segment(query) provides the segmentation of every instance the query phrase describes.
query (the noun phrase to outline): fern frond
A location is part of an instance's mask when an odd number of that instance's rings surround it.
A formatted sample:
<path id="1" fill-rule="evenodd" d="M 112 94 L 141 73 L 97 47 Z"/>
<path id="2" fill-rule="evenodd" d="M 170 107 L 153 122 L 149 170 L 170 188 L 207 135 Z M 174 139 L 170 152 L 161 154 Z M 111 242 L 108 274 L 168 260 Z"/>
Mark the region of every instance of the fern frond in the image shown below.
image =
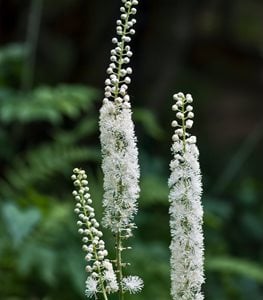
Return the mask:
<path id="1" fill-rule="evenodd" d="M 98 91 L 94 88 L 77 85 L 72 86 L 68 85 L 62 85 L 53 88 L 49 87 L 39 87 L 29 92 L 23 92 L 17 93 L 17 91 L 11 90 L 1 90 L 0 95 L 0 119 L 5 123 L 10 123 L 15 121 L 25 123 L 36 121 L 46 121 L 52 124 L 59 124 L 63 119 L 64 116 L 73 119 L 79 116 L 81 112 L 90 110 L 94 102 L 98 97 Z"/>
<path id="2" fill-rule="evenodd" d="M 43 185 L 53 178 L 55 174 L 67 172 L 71 170 L 73 165 L 74 165 L 81 161 L 95 161 L 99 160 L 100 156 L 99 150 L 94 147 L 75 146 L 77 145 L 70 146 L 66 144 L 59 144 L 55 142 L 55 143 L 42 146 L 27 153 L 26 158 L 18 158 L 14 161 L 13 165 L 6 173 L 5 180 L 0 180 L 0 193 L 5 196 L 11 196 L 18 193 L 22 193 L 29 188 L 35 186 L 39 181 Z"/>

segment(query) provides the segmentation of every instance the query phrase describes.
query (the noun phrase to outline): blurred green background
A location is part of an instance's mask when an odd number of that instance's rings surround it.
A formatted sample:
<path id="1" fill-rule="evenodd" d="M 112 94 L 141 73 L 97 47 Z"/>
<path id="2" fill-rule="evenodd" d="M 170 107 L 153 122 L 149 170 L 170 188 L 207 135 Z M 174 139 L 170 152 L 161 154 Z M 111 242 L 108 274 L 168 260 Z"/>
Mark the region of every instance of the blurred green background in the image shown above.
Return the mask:
<path id="1" fill-rule="evenodd" d="M 133 81 L 130 89 L 140 153 L 141 175 L 141 195 L 137 219 L 138 229 L 130 242 L 133 247 L 126 260 L 133 263 L 126 272 L 140 275 L 146 281 L 143 293 L 126 299 L 170 300 L 169 257 L 169 228 L 167 179 L 169 175 L 170 148 L 172 131 L 170 123 L 174 117 L 171 111 L 172 94 L 180 91 L 192 93 L 195 100 L 195 121 L 194 132 L 198 137 L 204 188 L 203 201 L 205 213 L 204 219 L 206 283 L 203 288 L 207 300 L 263 300 L 263 126 L 263 2 L 254 0 L 184 0 L 142 0 L 139 6 L 137 32 L 132 44 L 135 54 L 132 60 L 134 70 Z M 79 237 L 76 231 L 70 175 L 73 167 L 84 167 L 88 172 L 92 196 L 99 216 L 101 217 L 102 179 L 98 124 L 98 111 L 101 103 L 112 38 L 115 33 L 115 22 L 119 14 L 119 0 L 91 0 L 1 0 L 0 5 L 0 207 L 0 300 L 63 300 L 84 299 L 84 261 Z M 106 232 L 106 238 L 111 251 L 110 235 Z"/>

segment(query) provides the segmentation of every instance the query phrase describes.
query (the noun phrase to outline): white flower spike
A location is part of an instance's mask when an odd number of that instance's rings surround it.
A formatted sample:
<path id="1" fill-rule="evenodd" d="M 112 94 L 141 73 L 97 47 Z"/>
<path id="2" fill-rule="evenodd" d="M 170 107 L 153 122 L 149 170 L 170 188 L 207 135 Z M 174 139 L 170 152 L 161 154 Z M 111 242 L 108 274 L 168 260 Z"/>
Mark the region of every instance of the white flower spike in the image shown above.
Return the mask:
<path id="1" fill-rule="evenodd" d="M 115 237 L 117 279 L 119 287 L 119 295 L 122 300 L 125 289 L 123 278 L 123 268 L 125 265 L 122 261 L 122 251 L 129 248 L 123 245 L 123 241 L 132 236 L 132 229 L 136 227 L 134 223 L 134 217 L 137 212 L 137 200 L 139 196 L 139 173 L 138 154 L 130 101 L 130 97 L 128 93 L 128 87 L 131 82 L 132 69 L 128 65 L 133 54 L 129 44 L 135 32 L 133 27 L 137 21 L 134 17 L 137 11 L 135 6 L 139 4 L 137 0 L 122 0 L 122 5 L 120 9 L 121 14 L 117 24 L 116 30 L 117 36 L 112 39 L 114 47 L 111 51 L 110 63 L 107 69 L 108 78 L 105 81 L 105 92 L 102 107 L 100 111 L 100 136 L 102 151 L 102 168 L 104 175 L 104 190 L 103 201 L 104 213 L 102 221 L 104 227 L 109 228 Z"/>
<path id="2" fill-rule="evenodd" d="M 77 168 L 73 170 L 72 180 L 76 190 L 73 191 L 73 195 L 76 201 L 75 212 L 78 216 L 79 220 L 76 222 L 79 228 L 78 231 L 82 236 L 82 240 L 83 244 L 82 248 L 85 253 L 85 259 L 87 262 L 86 271 L 89 275 L 86 281 L 86 286 L 85 293 L 88 298 L 91 298 L 98 293 L 102 293 L 105 299 L 107 299 L 107 294 L 118 291 L 118 286 L 116 277 L 111 262 L 107 259 L 108 253 L 105 248 L 105 244 L 102 238 L 103 234 L 99 229 L 99 224 L 96 219 L 94 209 L 92 206 L 92 201 L 89 192 L 87 177 L 85 171 Z"/>
<path id="3" fill-rule="evenodd" d="M 172 138 L 173 141 L 172 150 L 174 157 L 170 164 L 171 175 L 169 179 L 170 225 L 172 239 L 170 247 L 171 255 L 171 294 L 173 300 L 202 300 L 201 286 L 204 281 L 203 260 L 203 238 L 202 225 L 203 209 L 201 203 L 201 194 L 202 190 L 201 183 L 201 176 L 198 158 L 199 154 L 196 144 L 196 137 L 186 131 L 193 126 L 193 121 L 192 104 L 193 98 L 189 93 L 185 96 L 182 92 L 174 95 L 174 99 L 177 103 L 172 107 L 176 112 L 177 121 L 172 121 L 172 126 L 175 127 L 175 132 Z"/>
<path id="4" fill-rule="evenodd" d="M 139 178 L 138 152 L 137 148 L 131 109 L 130 98 L 128 94 L 128 86 L 131 82 L 130 74 L 132 74 L 132 68 L 125 65 L 129 63 L 132 54 L 131 47 L 127 44 L 131 41 L 131 37 L 136 31 L 132 28 L 136 22 L 134 16 L 136 12 L 135 6 L 139 4 L 137 0 L 122 0 L 121 15 L 116 28 L 117 36 L 112 39 L 115 48 L 111 50 L 111 62 L 107 70 L 109 76 L 105 82 L 105 96 L 102 107 L 100 111 L 100 136 L 103 157 L 102 166 L 104 177 L 104 193 L 103 202 L 104 210 L 103 225 L 108 228 L 115 234 L 119 232 L 126 237 L 130 236 L 131 230 L 134 226 L 133 219 L 137 211 L 137 199 L 139 195 L 139 186 L 138 182 Z"/>

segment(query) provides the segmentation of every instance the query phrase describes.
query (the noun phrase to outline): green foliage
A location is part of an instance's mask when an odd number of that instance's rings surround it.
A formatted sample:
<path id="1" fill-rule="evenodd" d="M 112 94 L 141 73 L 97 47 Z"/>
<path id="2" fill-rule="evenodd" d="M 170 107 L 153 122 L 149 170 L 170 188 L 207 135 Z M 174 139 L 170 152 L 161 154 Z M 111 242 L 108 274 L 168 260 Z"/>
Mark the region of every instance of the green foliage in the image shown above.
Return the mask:
<path id="1" fill-rule="evenodd" d="M 16 248 L 23 240 L 32 230 L 39 222 L 41 218 L 40 212 L 36 208 L 32 207 L 25 210 L 22 210 L 12 203 L 6 202 L 2 207 L 2 215 L 6 228 L 10 235 L 13 243 Z"/>
<path id="2" fill-rule="evenodd" d="M 142 205 L 145 206 L 162 204 L 167 205 L 168 186 L 166 181 L 165 178 L 160 178 L 160 176 L 151 174 L 142 177 L 141 184 L 141 197 L 143 201 Z"/>
<path id="3" fill-rule="evenodd" d="M 1 162 L 0 199 L 0 299 L 7 300 L 47 299 L 84 299 L 83 290 L 85 277 L 83 256 L 73 214 L 73 201 L 71 197 L 71 183 L 69 177 L 74 166 L 81 166 L 89 170 L 90 188 L 97 214 L 101 217 L 102 177 L 99 167 L 100 155 L 98 136 L 98 91 L 91 87 L 77 85 L 37 86 L 30 91 L 20 91 L 22 70 L 28 50 L 24 44 L 9 44 L 0 48 L 0 158 Z M 263 131 L 261 126 L 254 130 L 235 153 L 226 148 L 222 151 L 216 142 L 214 150 L 207 147 L 212 141 L 200 134 L 201 162 L 205 181 L 203 202 L 205 207 L 206 281 L 204 288 L 206 299 L 219 300 L 261 300 L 263 293 L 262 238 L 263 234 L 262 199 L 263 194 L 261 169 L 262 153 L 260 146 Z M 144 108 L 136 108 L 133 115 L 139 135 L 141 174 L 141 195 L 137 220 L 138 227 L 133 243 L 133 250 L 128 254 L 127 261 L 132 262 L 128 273 L 139 274 L 145 280 L 145 289 L 135 299 L 169 300 L 169 235 L 167 189 L 168 166 L 170 158 L 167 154 L 170 143 L 170 137 L 158 122 L 156 113 Z M 88 75 L 82 68 L 72 76 L 70 72 L 79 70 L 79 65 L 74 67 L 78 47 L 66 36 L 52 32 L 40 42 L 49 47 L 38 47 L 37 67 L 41 64 L 41 70 L 37 70 L 35 82 L 52 82 L 61 77 L 74 81 L 85 80 L 94 74 L 96 68 L 87 69 Z M 253 12 L 253 3 L 248 7 L 246 1 L 238 1 L 241 6 L 236 12 L 233 25 L 240 43 L 251 41 L 254 45 L 260 40 L 259 19 Z M 211 78 L 199 76 L 191 65 L 190 71 L 183 67 L 178 85 L 192 86 L 200 94 L 199 112 L 211 110 L 212 101 L 217 93 Z M 236 84 L 241 75 L 245 83 L 249 79 L 257 83 L 250 71 L 238 72 L 239 68 L 225 68 L 233 54 L 207 64 L 206 72 L 215 71 L 217 81 L 221 73 L 234 75 Z M 51 13 L 55 20 L 63 10 L 63 22 L 65 9 L 72 8 L 75 14 L 76 3 L 81 1 L 46 1 L 44 14 Z M 212 29 L 220 30 L 218 11 L 211 9 Z M 221 118 L 229 111 L 217 103 Z M 97 35 L 92 36 L 81 46 L 98 41 Z M 210 52 L 200 56 L 210 58 L 214 49 L 205 46 Z M 170 122 L 167 114 L 163 114 L 164 123 L 167 128 Z M 163 102 L 160 107 L 169 111 L 167 102 Z M 236 123 L 242 133 L 244 124 Z M 201 118 L 197 130 L 203 129 Z M 110 241 L 109 234 L 105 232 L 106 241 Z M 207 193 L 208 185 L 212 185 L 211 192 Z M 221 171 L 222 161 L 227 166 Z M 112 251 L 115 245 L 107 244 Z M 198 51 L 194 61 L 198 63 Z M 207 104 L 203 103 L 206 98 L 210 99 Z M 242 80 L 242 95 L 245 90 Z M 20 19 L 20 24 L 25 24 L 24 20 Z M 256 57 L 246 57 L 251 61 Z M 220 134 L 224 139 L 224 134 L 221 129 Z M 156 93 L 158 86 L 151 93 Z M 22 30 L 18 28 L 19 36 Z M 40 28 L 44 33 L 46 28 Z"/>
<path id="4" fill-rule="evenodd" d="M 0 48 L 0 87 L 12 83 L 17 83 L 20 78 L 21 70 L 23 65 L 23 61 L 27 53 L 27 49 L 26 48 L 23 44 L 19 44 L 15 43 L 13 44 L 8 44 L 7 46 L 3 47 Z"/>
<path id="5" fill-rule="evenodd" d="M 141 108 L 137 108 L 135 109 L 134 110 L 134 119 L 143 126 L 145 133 L 151 137 L 156 139 L 161 140 L 162 139 L 164 135 L 164 131 L 163 130 L 158 123 L 154 114 L 150 111 L 146 109 Z"/>
<path id="6" fill-rule="evenodd" d="M 55 142 L 52 144 L 41 146 L 35 150 L 29 151 L 25 157 L 21 159 L 17 159 L 13 162 L 13 166 L 6 172 L 5 180 L 0 181 L 1 193 L 10 196 L 14 193 L 20 193 L 38 184 L 43 185 L 44 182 L 48 182 L 51 184 L 55 174 L 69 174 L 64 170 L 69 170 L 76 164 L 81 161 L 97 161 L 99 158 L 99 150 L 95 148 L 89 148 L 82 146 L 77 146 L 65 144 L 59 144 Z"/>
<path id="7" fill-rule="evenodd" d="M 94 106 L 99 94 L 94 88 L 80 86 L 61 85 L 57 87 L 39 87 L 27 92 L 23 92 L 8 88 L 0 88 L 0 137 L 2 144 L 0 155 L 3 160 L 3 173 L 0 182 L 0 279 L 1 283 L 0 292 L 0 299 L 30 299 L 35 294 L 41 297 L 49 296 L 57 298 L 58 294 L 63 299 L 73 299 L 77 296 L 81 297 L 85 278 L 84 267 L 79 240 L 76 236 L 73 215 L 72 201 L 70 187 L 67 188 L 67 183 L 73 167 L 79 164 L 89 163 L 96 164 L 100 158 L 100 152 L 97 145 L 93 143 L 92 137 L 97 133 L 97 114 Z M 61 292 L 60 286 L 66 283 L 70 291 Z"/>
<path id="8" fill-rule="evenodd" d="M 9 89 L 0 90 L 0 120 L 5 123 L 17 122 L 26 123 L 26 122 L 43 121 L 49 122 L 52 124 L 57 124 L 62 122 L 64 117 L 68 117 L 74 119 L 79 116 L 81 111 L 85 110 L 85 111 L 89 110 L 92 104 L 98 95 L 97 91 L 95 89 L 82 86 L 70 86 L 62 85 L 55 88 L 45 87 L 39 87 L 32 91 L 28 92 L 20 92 L 18 93 L 14 90 L 7 90 Z"/>
<path id="9" fill-rule="evenodd" d="M 222 272 L 228 274 L 234 274 L 244 276 L 252 279 L 261 283 L 263 283 L 263 266 L 259 266 L 258 264 L 248 261 L 241 259 L 230 257 L 215 257 L 211 258 L 207 258 L 206 265 L 207 269 L 210 271 Z"/>

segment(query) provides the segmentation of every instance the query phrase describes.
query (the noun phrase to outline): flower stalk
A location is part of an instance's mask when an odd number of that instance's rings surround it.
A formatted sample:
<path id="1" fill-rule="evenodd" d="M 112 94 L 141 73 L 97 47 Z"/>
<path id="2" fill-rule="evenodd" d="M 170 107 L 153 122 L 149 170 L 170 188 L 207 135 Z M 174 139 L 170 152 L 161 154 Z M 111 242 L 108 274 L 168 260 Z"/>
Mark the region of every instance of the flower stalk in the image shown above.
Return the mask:
<path id="1" fill-rule="evenodd" d="M 104 214 L 102 223 L 105 227 L 110 229 L 115 237 L 116 262 L 117 276 L 119 287 L 119 299 L 124 300 L 125 287 L 123 273 L 124 265 L 122 255 L 123 250 L 127 248 L 123 246 L 125 240 L 132 236 L 132 231 L 135 227 L 134 222 L 134 217 L 137 212 L 137 199 L 139 195 L 139 186 L 138 182 L 139 178 L 138 152 L 136 144 L 136 140 L 130 102 L 130 97 L 128 93 L 128 86 L 131 82 L 132 68 L 127 66 L 133 54 L 130 46 L 131 36 L 135 34 L 133 27 L 137 20 L 133 17 L 137 11 L 135 7 L 139 2 L 136 0 L 122 0 L 122 5 L 120 9 L 121 14 L 116 26 L 117 37 L 111 39 L 115 47 L 111 51 L 110 64 L 107 70 L 108 77 L 105 81 L 105 96 L 102 107 L 100 111 L 100 137 L 103 157 L 102 168 L 104 175 L 104 194 L 103 198 Z"/>
<path id="2" fill-rule="evenodd" d="M 187 132 L 192 126 L 194 117 L 192 104 L 193 100 L 191 94 L 184 95 L 182 92 L 174 95 L 175 104 L 171 107 L 176 113 L 176 120 L 172 121 L 172 125 L 175 129 L 172 139 L 173 143 L 172 147 L 173 159 L 170 164 L 171 174 L 169 180 L 170 222 L 171 234 L 172 238 L 170 246 L 171 254 L 171 294 L 173 300 L 200 300 L 204 298 L 201 292 L 201 286 L 204 281 L 203 268 L 203 242 L 202 221 L 203 211 L 201 203 L 201 194 L 202 190 L 201 181 L 201 175 L 198 158 L 199 154 L 196 144 L 196 137 Z"/>
<path id="3" fill-rule="evenodd" d="M 86 272 L 89 274 L 86 281 L 86 288 L 85 293 L 88 298 L 96 297 L 97 293 L 102 293 L 104 300 L 108 300 L 107 294 L 118 291 L 118 286 L 116 278 L 111 262 L 107 259 L 108 253 L 105 248 L 105 244 L 102 238 L 103 234 L 99 229 L 99 224 L 95 217 L 94 209 L 92 206 L 92 201 L 90 197 L 86 172 L 75 167 L 73 171 L 72 179 L 76 190 L 73 191 L 73 195 L 76 201 L 75 213 L 77 214 L 79 219 L 77 223 L 79 228 L 78 231 L 82 236 L 82 240 L 83 244 L 82 248 L 85 253 L 85 260 L 87 261 Z"/>

